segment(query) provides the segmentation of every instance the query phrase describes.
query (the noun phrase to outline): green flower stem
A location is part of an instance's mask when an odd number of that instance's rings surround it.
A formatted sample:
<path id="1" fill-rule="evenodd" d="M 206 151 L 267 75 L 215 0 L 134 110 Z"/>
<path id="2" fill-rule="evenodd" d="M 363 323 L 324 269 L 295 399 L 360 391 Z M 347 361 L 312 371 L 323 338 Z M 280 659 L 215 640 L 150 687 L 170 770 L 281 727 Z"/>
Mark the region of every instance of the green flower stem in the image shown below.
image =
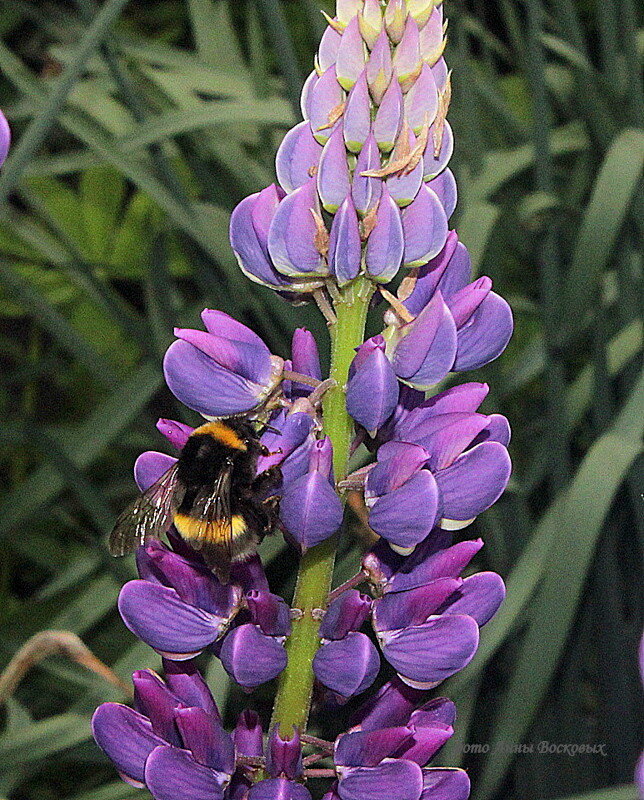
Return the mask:
<path id="1" fill-rule="evenodd" d="M 272 725 L 278 724 L 283 737 L 292 737 L 294 725 L 302 732 L 306 731 L 314 678 L 311 664 L 319 645 L 320 614 L 315 611 L 325 607 L 332 580 L 337 542 L 337 534 L 309 550 L 301 558 L 293 603 L 293 607 L 301 611 L 303 616 L 293 621 L 293 629 L 287 643 L 288 664 L 281 676 L 273 713 Z M 362 344 L 369 301 L 373 292 L 373 284 L 362 278 L 358 278 L 343 289 L 335 305 L 337 320 L 330 328 L 332 348 L 330 377 L 338 384 L 327 392 L 323 400 L 324 431 L 332 440 L 334 455 L 334 472 L 337 481 L 346 475 L 353 424 L 346 410 L 345 393 L 349 367 L 355 354 L 354 348 Z"/>

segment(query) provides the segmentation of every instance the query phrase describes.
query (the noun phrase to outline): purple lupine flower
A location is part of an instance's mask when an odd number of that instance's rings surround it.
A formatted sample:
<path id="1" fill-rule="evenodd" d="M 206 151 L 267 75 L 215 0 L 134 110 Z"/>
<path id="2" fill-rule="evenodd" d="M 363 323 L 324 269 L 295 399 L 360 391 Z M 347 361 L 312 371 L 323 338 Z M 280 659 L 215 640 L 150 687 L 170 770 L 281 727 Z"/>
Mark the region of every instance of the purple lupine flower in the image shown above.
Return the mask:
<path id="1" fill-rule="evenodd" d="M 485 399 L 489 391 L 488 384 L 471 382 L 452 387 L 425 400 L 425 393 L 404 385 L 401 388 L 396 409 L 385 425 L 379 430 L 377 442 L 381 443 L 393 439 L 405 440 L 398 433 L 410 413 L 416 409 L 425 409 L 415 414 L 430 416 L 458 412 L 466 412 L 473 413 L 477 411 Z"/>
<path id="2" fill-rule="evenodd" d="M 290 279 L 278 272 L 272 262 L 268 247 L 268 237 L 270 224 L 281 199 L 285 196 L 281 189 L 273 185 L 244 199 L 235 209 L 231 217 L 230 228 L 231 244 L 241 268 L 245 275 L 253 281 L 277 290 L 286 290 L 290 292 L 311 291 L 324 284 L 320 279 L 306 276 L 298 280 Z M 302 152 L 302 148 L 298 148 L 298 153 L 294 158 L 298 160 L 307 157 Z"/>
<path id="3" fill-rule="evenodd" d="M 358 796 L 386 797 L 391 789 L 390 778 L 399 774 L 411 776 L 413 789 L 409 796 L 423 800 L 438 796 L 455 800 L 466 800 L 469 794 L 469 780 L 464 770 L 426 767 L 427 763 L 451 735 L 456 714 L 454 704 L 444 698 L 436 698 L 422 704 L 425 692 L 410 687 L 396 678 L 383 686 L 376 695 L 365 702 L 353 716 L 353 726 L 336 740 L 336 763 L 341 760 L 340 777 L 332 796 L 343 798 Z M 418 771 L 411 765 L 391 765 L 401 759 L 421 768 L 422 787 L 419 792 Z M 398 797 L 398 787 L 393 787 L 393 796 Z M 355 795 L 356 785 L 361 785 L 359 795 Z M 379 779 L 386 781 L 383 787 L 379 786 Z M 439 786 L 441 791 L 434 794 Z"/>
<path id="4" fill-rule="evenodd" d="M 292 738 L 283 738 L 280 734 L 278 727 L 274 726 L 268 737 L 266 759 L 266 770 L 272 778 L 283 777 L 291 779 L 299 778 L 303 771 L 301 742 L 299 732 L 295 730 Z"/>
<path id="5" fill-rule="evenodd" d="M 427 462 L 427 451 L 420 446 L 399 442 L 388 442 L 380 447 L 377 454 L 378 461 L 368 473 L 365 486 L 365 503 L 369 511 L 369 525 L 376 533 L 384 538 L 401 553 L 408 553 L 431 532 L 437 517 L 440 499 L 437 483 L 431 471 L 423 468 Z"/>
<path id="6" fill-rule="evenodd" d="M 220 417 L 247 412 L 266 402 L 270 395 L 276 391 L 282 376 L 283 360 L 273 355 L 258 335 L 223 312 L 207 310 L 201 314 L 206 330 L 174 329 L 178 340 L 171 345 L 164 358 L 164 373 L 168 387 L 182 403 L 208 417 Z"/>
<path id="7" fill-rule="evenodd" d="M 170 660 L 184 660 L 206 649 L 215 651 L 228 673 L 244 688 L 251 689 L 271 679 L 280 673 L 287 663 L 283 644 L 290 630 L 289 610 L 283 600 L 267 592 L 264 575 L 251 581 L 259 588 L 249 588 L 247 582 L 238 578 L 242 570 L 251 575 L 252 563 L 237 566 L 230 584 L 223 586 L 198 558 L 186 558 L 154 540 L 138 550 L 137 563 L 140 579 L 127 582 L 119 594 L 119 610 L 127 627 L 141 639 Z M 234 619 L 238 624 L 231 628 Z"/>
<path id="8" fill-rule="evenodd" d="M 194 428 L 183 423 L 173 420 L 164 418 L 160 418 L 157 422 L 156 426 L 160 433 L 165 436 L 175 449 L 181 450 L 188 439 Z"/>
<path id="9" fill-rule="evenodd" d="M 311 332 L 304 328 L 297 328 L 293 334 L 291 350 L 291 359 L 284 364 L 286 368 L 295 372 L 322 381 L 322 374 L 317 344 Z M 286 397 L 293 399 L 307 396 L 313 391 L 312 387 L 296 381 L 283 381 L 282 389 Z"/>
<path id="10" fill-rule="evenodd" d="M 505 446 L 500 442 L 487 440 L 476 443 L 476 438 L 496 424 L 483 415 L 462 413 L 434 415 L 416 428 L 411 427 L 411 413 L 403 424 L 410 431 L 400 433 L 401 441 L 390 441 L 379 447 L 376 464 L 368 472 L 365 485 L 365 502 L 369 511 L 369 526 L 401 553 L 407 554 L 429 534 L 436 524 L 449 529 L 458 529 L 470 524 L 477 515 L 491 506 L 505 489 L 511 472 L 511 463 Z"/>
<path id="11" fill-rule="evenodd" d="M 309 413 L 302 411 L 281 411 L 270 420 L 270 428 L 261 436 L 261 442 L 268 450 L 270 454 L 260 456 L 258 460 L 258 473 L 279 464 L 282 475 L 282 482 L 275 490 L 282 496 L 285 487 L 290 485 L 307 473 L 309 465 L 311 451 L 317 441 L 315 434 L 316 421 Z"/>
<path id="12" fill-rule="evenodd" d="M 638 761 L 636 766 L 635 777 L 635 781 L 639 792 L 640 798 L 644 799 L 644 751 Z M 643 634 L 639 647 L 639 668 L 642 682 L 644 685 L 644 636 Z"/>
<path id="13" fill-rule="evenodd" d="M 375 432 L 392 414 L 398 400 L 399 391 L 397 379 L 391 364 L 385 355 L 385 342 L 382 336 L 375 336 L 360 346 L 350 368 L 346 396 L 347 410 L 353 419 L 369 431 Z"/>
<path id="14" fill-rule="evenodd" d="M 454 705 L 441 698 L 429 702 L 417 709 L 394 683 L 384 686 L 376 701 L 369 702 L 362 724 L 339 736 L 335 743 L 334 758 L 338 780 L 334 793 L 342 800 L 368 797 L 377 799 L 391 797 L 419 800 L 433 796 L 432 789 L 441 785 L 445 793 L 438 796 L 465 800 L 469 794 L 469 781 L 464 771 L 425 767 L 430 760 L 453 733 Z"/>
<path id="15" fill-rule="evenodd" d="M 322 643 L 313 660 L 313 670 L 318 681 L 341 699 L 346 699 L 367 689 L 376 678 L 380 667 L 380 659 L 376 648 L 367 635 L 359 630 L 370 615 L 371 611 L 371 600 L 355 590 L 348 590 L 338 597 L 328 606 L 320 628 Z"/>
<path id="16" fill-rule="evenodd" d="M 475 413 L 488 392 L 487 385 L 471 383 L 454 387 L 425 401 L 411 390 L 405 393 L 386 430 L 381 431 L 381 441 L 390 439 L 420 446 L 430 455 L 424 467 L 434 474 L 440 494 L 439 510 L 441 527 L 452 529 L 462 528 L 496 501 L 507 485 L 511 470 L 511 463 L 506 449 L 511 436 L 507 419 L 499 414 L 486 415 Z"/>
<path id="17" fill-rule="evenodd" d="M 303 120 L 286 135 L 275 158 L 279 184 L 243 200 L 232 213 L 230 238 L 243 271 L 252 279 L 278 291 L 311 292 L 323 286 L 325 277 L 332 276 L 342 285 L 358 275 L 363 265 L 376 282 L 391 281 L 401 264 L 411 267 L 421 266 L 441 252 L 448 233 L 447 221 L 456 203 L 456 185 L 447 167 L 453 148 L 453 135 L 445 120 L 450 96 L 448 73 L 441 55 L 444 45 L 442 10 L 428 3 L 420 10 L 399 1 L 389 3 L 383 14 L 377 2 L 338 4 L 336 17 L 321 39 L 314 72 L 307 79 L 302 94 Z M 330 215 L 329 221 L 322 216 L 322 209 Z"/>
<path id="18" fill-rule="evenodd" d="M 223 636 L 241 607 L 242 590 L 232 582 L 224 587 L 204 564 L 173 552 L 159 542 L 152 540 L 137 552 L 137 566 L 140 578 L 124 584 L 119 596 L 119 610 L 126 625 L 132 632 L 163 655 L 177 661 L 196 655 Z"/>
<path id="19" fill-rule="evenodd" d="M 138 787 L 147 786 L 156 800 L 186 800 L 195 798 L 194 789 L 196 784 L 208 788 L 209 796 L 222 798 L 235 766 L 233 739 L 223 730 L 219 713 L 206 683 L 191 662 L 184 662 L 180 667 L 165 661 L 166 678 L 164 682 L 152 669 L 133 673 L 134 695 L 134 709 L 114 702 L 100 705 L 91 720 L 95 740 L 116 766 L 124 781 Z"/>
<path id="20" fill-rule="evenodd" d="M 354 447 L 362 440 L 377 460 L 347 478 L 333 473 L 332 444 L 320 400 L 325 388 L 315 339 L 306 329 L 295 330 L 290 361 L 272 355 L 259 336 L 221 312 L 204 311 L 206 331 L 180 330 L 164 361 L 167 383 L 178 399 L 207 417 L 246 414 L 268 420 L 256 473 L 279 466 L 280 523 L 288 540 L 303 552 L 333 535 L 341 525 L 344 510 L 336 488 L 364 488 L 370 526 L 382 539 L 362 561 L 374 597 L 345 589 L 325 609 L 293 609 L 270 590 L 258 556 L 232 566 L 230 584 L 223 586 L 194 551 L 170 528 L 170 549 L 154 541 L 138 552 L 139 579 L 124 586 L 119 605 L 128 626 L 152 646 L 176 661 L 205 650 L 218 656 L 229 675 L 246 691 L 278 675 L 287 663 L 285 640 L 291 633 L 291 616 L 322 615 L 312 672 L 337 703 L 367 689 L 377 677 L 381 660 L 373 636 L 397 675 L 357 712 L 353 727 L 330 743 L 273 727 L 264 748 L 258 715 L 245 711 L 230 738 L 192 677 L 180 672 L 189 662 L 166 663 L 167 683 L 145 676 L 137 693 L 137 710 L 102 711 L 98 718 L 118 767 L 139 786 L 145 782 L 157 800 L 312 800 L 302 781 L 315 775 L 335 780 L 324 800 L 466 800 L 470 786 L 465 772 L 426 766 L 452 733 L 454 706 L 442 698 L 425 702 L 423 691 L 464 667 L 475 653 L 479 632 L 503 599 L 504 584 L 494 572 L 460 576 L 482 542 L 452 543 L 448 530 L 463 527 L 497 498 L 509 478 L 509 428 L 503 416 L 478 413 L 488 387 L 469 383 L 426 399 L 424 393 L 448 374 L 486 364 L 504 349 L 513 325 L 509 306 L 492 292 L 489 278 L 471 281 L 469 256 L 447 225 L 458 196 L 449 164 L 454 140 L 446 118 L 451 89 L 443 52 L 445 42 L 442 5 L 423 0 L 339 0 L 302 93 L 303 121 L 287 134 L 276 157 L 278 183 L 243 200 L 231 215 L 230 240 L 244 274 L 290 300 L 312 293 L 330 324 L 361 276 L 389 303 L 382 334 L 359 344 L 344 387 L 347 411 L 359 427 Z M 136 463 L 136 481 L 145 489 L 176 461 L 171 456 L 145 452 Z M 183 447 L 192 429 L 164 418 L 157 426 L 178 451 Z M 334 769 L 307 769 L 333 751 Z M 384 286 L 407 268 L 395 298 Z M 117 741 L 133 718 L 137 720 L 129 745 Z M 303 760 L 301 740 L 322 750 Z M 110 713 L 122 726 L 109 734 Z M 288 668 L 311 668 L 295 661 Z"/>
<path id="21" fill-rule="evenodd" d="M 332 447 L 329 437 L 314 441 L 308 451 L 308 457 L 305 467 L 306 471 L 299 477 L 283 482 L 282 497 L 280 504 L 280 517 L 287 533 L 293 541 L 303 549 L 307 549 L 325 540 L 339 529 L 343 518 L 343 507 L 334 487 L 332 471 Z"/>
<path id="22" fill-rule="evenodd" d="M 244 689 L 251 690 L 277 676 L 286 667 L 287 659 L 283 644 L 291 629 L 289 608 L 282 598 L 267 591 L 252 590 L 244 594 L 250 620 L 233 628 L 216 648 L 223 665 L 230 676 Z"/>
<path id="23" fill-rule="evenodd" d="M 506 592 L 501 577 L 491 572 L 476 573 L 463 580 L 459 575 L 482 545 L 481 539 L 449 546 L 450 534 L 438 531 L 424 542 L 409 559 L 403 559 L 381 542 L 363 561 L 363 567 L 374 587 L 381 596 L 374 601 L 373 624 L 385 657 L 394 667 L 403 681 L 416 688 L 431 688 L 464 667 L 474 655 L 478 642 L 478 629 L 489 621 L 500 606 Z"/>
<path id="24" fill-rule="evenodd" d="M 411 292 L 407 293 L 406 287 L 399 293 L 400 309 L 392 309 L 385 314 L 387 350 L 399 379 L 419 389 L 428 389 L 440 380 L 450 371 L 462 371 L 478 368 L 495 359 L 505 349 L 513 329 L 512 312 L 507 302 L 491 290 L 491 279 L 484 277 L 469 284 L 471 268 L 469 253 L 452 231 L 441 253 L 420 268 Z"/>
<path id="25" fill-rule="evenodd" d="M 11 141 L 11 129 L 5 116 L 0 110 L 0 166 L 3 164 L 7 157 Z"/>

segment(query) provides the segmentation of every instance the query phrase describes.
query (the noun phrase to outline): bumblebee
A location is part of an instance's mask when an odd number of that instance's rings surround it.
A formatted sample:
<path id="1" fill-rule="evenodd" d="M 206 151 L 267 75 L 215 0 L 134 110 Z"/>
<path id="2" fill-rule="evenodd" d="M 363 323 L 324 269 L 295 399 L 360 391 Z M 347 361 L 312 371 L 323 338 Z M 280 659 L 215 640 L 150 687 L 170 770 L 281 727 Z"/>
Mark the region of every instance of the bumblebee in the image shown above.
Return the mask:
<path id="1" fill-rule="evenodd" d="M 174 524 L 182 538 L 203 557 L 206 563 L 223 583 L 228 583 L 231 563 L 245 560 L 255 553 L 258 544 L 277 522 L 278 499 L 274 496 L 264 499 L 281 479 L 280 468 L 274 467 L 256 475 L 257 462 L 260 455 L 267 455 L 268 451 L 260 442 L 252 425 L 245 419 L 227 418 L 205 423 L 191 433 L 176 463 L 121 513 L 110 536 L 109 548 L 112 555 L 121 556 L 131 552 L 151 538 L 157 538 Z"/>

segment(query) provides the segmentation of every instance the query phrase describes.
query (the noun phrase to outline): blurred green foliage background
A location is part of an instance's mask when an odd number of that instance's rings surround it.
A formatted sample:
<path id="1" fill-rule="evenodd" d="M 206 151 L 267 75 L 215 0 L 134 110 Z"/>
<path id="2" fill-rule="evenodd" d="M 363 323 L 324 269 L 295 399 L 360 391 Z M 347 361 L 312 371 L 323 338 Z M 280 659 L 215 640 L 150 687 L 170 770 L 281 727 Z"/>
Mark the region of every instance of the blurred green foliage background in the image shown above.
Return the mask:
<path id="1" fill-rule="evenodd" d="M 131 467 L 139 451 L 167 447 L 153 426 L 157 416 L 187 418 L 162 384 L 161 359 L 175 325 L 194 326 L 203 306 L 220 307 L 255 327 L 282 356 L 295 326 L 307 325 L 323 339 L 326 332 L 315 308 L 293 308 L 242 278 L 227 241 L 228 213 L 241 198 L 273 181 L 273 156 L 282 134 L 299 118 L 298 95 L 324 24 L 316 0 L 122 0 L 61 2 L 1 0 L 0 101 L 14 129 L 14 149 L 0 176 L 0 445 L 2 456 L 0 491 L 0 668 L 37 632 L 51 628 L 73 631 L 126 682 L 133 669 L 158 665 L 158 657 L 126 631 L 114 607 L 119 587 L 134 571 L 133 563 L 109 559 L 104 542 L 117 510 L 134 494 Z M 457 733 L 438 761 L 469 767 L 476 798 L 633 800 L 632 771 L 644 735 L 636 653 L 643 615 L 644 496 L 643 491 L 644 374 L 642 367 L 644 97 L 641 70 L 644 42 L 642 7 L 630 0 L 446 0 L 454 91 L 450 117 L 458 141 L 453 165 L 461 191 L 455 226 L 472 253 L 476 273 L 489 274 L 515 311 L 516 334 L 504 357 L 475 376 L 493 386 L 486 409 L 504 412 L 513 426 L 514 476 L 505 497 L 467 532 L 487 540 L 477 568 L 495 569 L 507 578 L 509 596 L 502 612 L 483 632 L 481 649 L 471 665 L 440 688 L 460 709 Z M 89 718 L 98 701 L 124 698 L 122 691 L 70 659 L 53 655 L 30 670 L 17 688 L 1 686 L 0 797 L 12 800 L 116 800 L 147 795 L 123 785 L 90 739 Z M 288 592 L 294 560 L 276 538 L 263 546 L 275 586 Z M 230 721 L 244 701 L 213 660 L 206 666 L 214 691 Z M 538 754 L 536 745 L 543 743 L 604 745 L 603 755 Z M 355 550 L 339 561 L 339 578 L 356 564 Z M 254 701 L 268 715 L 270 687 Z M 513 754 L 516 744 L 533 742 L 534 754 Z"/>

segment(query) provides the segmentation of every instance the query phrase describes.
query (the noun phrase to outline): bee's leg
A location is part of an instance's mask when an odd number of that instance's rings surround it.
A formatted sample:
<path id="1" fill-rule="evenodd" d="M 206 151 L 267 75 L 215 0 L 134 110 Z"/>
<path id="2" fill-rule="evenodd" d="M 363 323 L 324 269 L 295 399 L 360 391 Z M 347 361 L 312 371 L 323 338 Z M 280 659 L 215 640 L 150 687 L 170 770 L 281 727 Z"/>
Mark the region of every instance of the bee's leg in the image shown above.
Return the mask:
<path id="1" fill-rule="evenodd" d="M 260 495 L 275 488 L 282 481 L 282 473 L 280 467 L 275 465 L 257 475 L 252 484 L 252 491 Z"/>
<path id="2" fill-rule="evenodd" d="M 282 453 L 282 448 L 277 448 L 277 450 L 272 451 L 265 445 L 258 441 L 253 442 L 249 442 L 251 449 L 254 449 L 257 454 L 265 457 Z"/>
<path id="3" fill-rule="evenodd" d="M 274 530 L 279 521 L 279 503 L 281 498 L 275 495 L 273 495 L 263 500 L 248 497 L 247 502 L 246 517 L 249 523 L 249 527 L 257 531 L 260 539 Z"/>
<path id="4" fill-rule="evenodd" d="M 277 517 L 279 510 L 279 506 L 281 497 L 277 495 L 273 495 L 262 501 L 262 508 L 272 517 Z"/>

